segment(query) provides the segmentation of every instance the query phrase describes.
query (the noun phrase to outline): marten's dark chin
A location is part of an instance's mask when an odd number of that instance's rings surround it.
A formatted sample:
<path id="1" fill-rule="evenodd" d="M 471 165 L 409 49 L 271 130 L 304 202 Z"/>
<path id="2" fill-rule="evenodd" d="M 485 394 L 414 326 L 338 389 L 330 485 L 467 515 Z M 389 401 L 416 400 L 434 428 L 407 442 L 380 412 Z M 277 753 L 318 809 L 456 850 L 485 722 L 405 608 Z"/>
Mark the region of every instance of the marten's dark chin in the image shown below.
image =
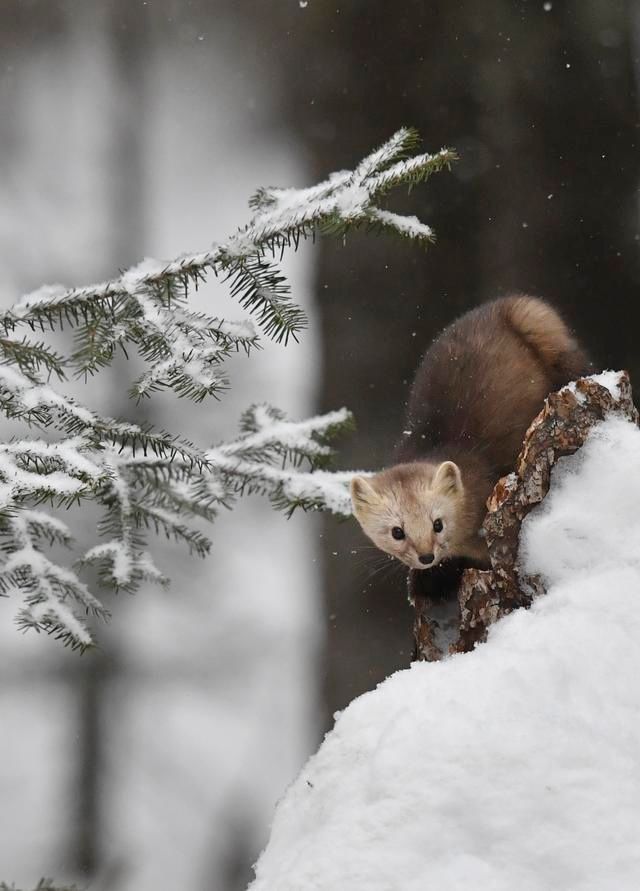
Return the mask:
<path id="1" fill-rule="evenodd" d="M 412 568 L 408 574 L 408 592 L 410 601 L 414 602 L 417 597 L 423 597 L 435 601 L 448 601 L 455 602 L 457 598 L 457 591 L 462 573 L 466 567 L 463 561 L 458 558 L 449 556 L 438 563 L 420 570 Z"/>
<path id="2" fill-rule="evenodd" d="M 414 572 L 421 574 L 436 574 L 433 570 L 448 571 L 452 570 L 459 571 L 471 568 L 482 570 L 486 570 L 491 568 L 490 561 L 479 558 L 473 558 L 460 554 L 449 554 L 437 561 L 425 566 L 422 565 L 418 566 L 404 562 L 402 563 Z"/>

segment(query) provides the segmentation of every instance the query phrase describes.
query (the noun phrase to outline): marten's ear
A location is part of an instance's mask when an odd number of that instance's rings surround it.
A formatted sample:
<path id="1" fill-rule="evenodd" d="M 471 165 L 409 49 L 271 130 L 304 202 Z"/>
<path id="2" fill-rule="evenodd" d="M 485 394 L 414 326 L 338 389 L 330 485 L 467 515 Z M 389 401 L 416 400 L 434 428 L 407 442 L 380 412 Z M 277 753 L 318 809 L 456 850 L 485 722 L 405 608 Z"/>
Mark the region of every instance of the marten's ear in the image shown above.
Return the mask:
<path id="1" fill-rule="evenodd" d="M 433 480 L 432 488 L 438 490 L 444 494 L 454 494 L 463 492 L 463 487 L 461 473 L 459 468 L 454 462 L 446 461 L 439 465 Z"/>
<path id="2" fill-rule="evenodd" d="M 366 478 L 356 476 L 351 480 L 350 489 L 351 496 L 354 512 L 357 516 L 359 511 L 363 511 L 380 503 L 380 497 L 378 493 Z"/>

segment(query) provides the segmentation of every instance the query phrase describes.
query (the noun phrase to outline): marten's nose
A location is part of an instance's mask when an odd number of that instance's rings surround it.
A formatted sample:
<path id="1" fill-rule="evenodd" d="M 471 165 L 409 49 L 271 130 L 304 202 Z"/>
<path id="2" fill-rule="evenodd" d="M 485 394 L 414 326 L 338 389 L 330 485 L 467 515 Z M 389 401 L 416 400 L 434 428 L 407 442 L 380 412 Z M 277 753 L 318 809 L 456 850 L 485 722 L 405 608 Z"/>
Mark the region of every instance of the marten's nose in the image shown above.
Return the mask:
<path id="1" fill-rule="evenodd" d="M 423 564 L 427 565 L 432 563 L 434 559 L 434 554 L 430 553 L 428 554 L 424 554 L 419 556 L 419 561 Z"/>

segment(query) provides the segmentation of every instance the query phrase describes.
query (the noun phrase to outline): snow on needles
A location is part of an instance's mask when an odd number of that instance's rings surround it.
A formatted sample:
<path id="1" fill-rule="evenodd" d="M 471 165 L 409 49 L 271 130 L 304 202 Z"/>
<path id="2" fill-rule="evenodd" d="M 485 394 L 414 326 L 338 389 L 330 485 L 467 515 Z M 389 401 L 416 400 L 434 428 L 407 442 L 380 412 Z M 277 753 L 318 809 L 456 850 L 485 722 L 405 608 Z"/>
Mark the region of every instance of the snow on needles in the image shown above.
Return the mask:
<path id="1" fill-rule="evenodd" d="M 526 520 L 523 535 L 523 569 L 543 574 L 549 589 L 528 611 L 519 610 L 493 627 L 486 645 L 439 663 L 417 663 L 353 702 L 337 719 L 336 725 L 278 807 L 269 844 L 259 860 L 252 891 L 415 891 L 432 888 L 490 891 L 604 891 L 635 891 L 640 885 L 640 608 L 640 431 L 630 423 L 612 416 L 594 429 L 582 451 L 557 463 L 549 496 Z"/>

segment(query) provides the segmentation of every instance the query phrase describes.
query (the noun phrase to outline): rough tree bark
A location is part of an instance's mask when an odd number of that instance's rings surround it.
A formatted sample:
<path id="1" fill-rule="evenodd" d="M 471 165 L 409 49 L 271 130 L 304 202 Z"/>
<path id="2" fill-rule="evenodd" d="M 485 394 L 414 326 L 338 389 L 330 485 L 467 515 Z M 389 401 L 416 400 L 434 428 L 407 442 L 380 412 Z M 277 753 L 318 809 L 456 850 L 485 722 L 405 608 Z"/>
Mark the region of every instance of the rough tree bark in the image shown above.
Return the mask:
<path id="1" fill-rule="evenodd" d="M 610 390 L 593 378 L 583 378 L 548 397 L 542 410 L 529 427 L 514 472 L 498 481 L 487 503 L 488 512 L 483 524 L 492 568 L 486 571 L 470 568 L 458 570 L 455 576 L 443 579 L 444 587 L 438 588 L 437 593 L 427 593 L 421 579 L 424 573 L 409 572 L 409 593 L 415 607 L 414 637 L 416 658 L 423 661 L 437 661 L 447 653 L 466 652 L 485 639 L 488 627 L 500 618 L 518 608 L 530 606 L 533 598 L 545 592 L 542 580 L 536 576 L 527 576 L 520 571 L 518 561 L 520 527 L 525 516 L 544 499 L 550 487 L 552 467 L 560 457 L 572 454 L 583 445 L 592 427 L 610 413 L 616 413 L 638 424 L 638 413 L 633 404 L 629 375 L 620 371 L 616 386 Z"/>

